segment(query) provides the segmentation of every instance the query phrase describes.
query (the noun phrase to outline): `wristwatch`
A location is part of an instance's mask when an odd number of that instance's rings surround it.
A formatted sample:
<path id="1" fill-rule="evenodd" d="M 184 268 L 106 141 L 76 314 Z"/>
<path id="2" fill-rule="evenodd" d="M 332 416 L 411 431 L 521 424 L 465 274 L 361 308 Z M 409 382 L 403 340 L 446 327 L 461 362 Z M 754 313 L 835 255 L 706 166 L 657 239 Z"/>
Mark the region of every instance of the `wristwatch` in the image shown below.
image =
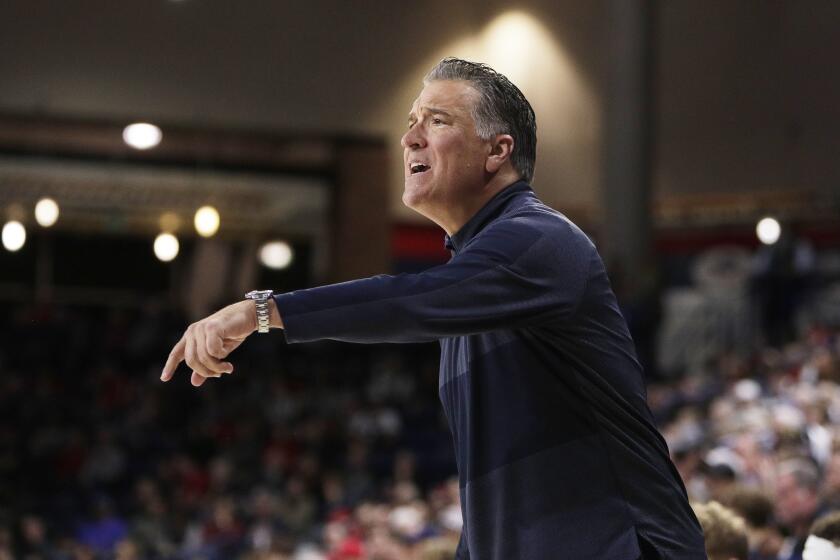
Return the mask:
<path id="1" fill-rule="evenodd" d="M 256 312 L 258 329 L 258 333 L 268 333 L 269 331 L 270 316 L 268 302 L 273 294 L 273 290 L 255 290 L 246 293 L 244 298 L 254 300 L 256 307 Z"/>

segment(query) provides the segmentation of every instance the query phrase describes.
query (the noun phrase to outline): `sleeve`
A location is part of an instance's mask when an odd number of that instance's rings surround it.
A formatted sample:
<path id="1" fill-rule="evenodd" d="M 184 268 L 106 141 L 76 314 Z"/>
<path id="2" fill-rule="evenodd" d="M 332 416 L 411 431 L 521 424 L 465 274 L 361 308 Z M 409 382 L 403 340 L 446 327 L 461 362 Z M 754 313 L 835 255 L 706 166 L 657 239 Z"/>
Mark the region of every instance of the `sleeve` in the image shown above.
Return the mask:
<path id="1" fill-rule="evenodd" d="M 384 275 L 277 295 L 275 299 L 284 325 L 287 341 L 291 343 L 326 339 L 364 343 L 397 342 L 425 342 L 447 337 L 540 324 L 565 318 L 573 313 L 584 291 L 593 248 L 582 233 L 576 235 L 569 229 L 556 236 L 546 234 L 534 227 L 520 225 L 511 220 L 489 226 L 447 263 L 418 274 Z"/>

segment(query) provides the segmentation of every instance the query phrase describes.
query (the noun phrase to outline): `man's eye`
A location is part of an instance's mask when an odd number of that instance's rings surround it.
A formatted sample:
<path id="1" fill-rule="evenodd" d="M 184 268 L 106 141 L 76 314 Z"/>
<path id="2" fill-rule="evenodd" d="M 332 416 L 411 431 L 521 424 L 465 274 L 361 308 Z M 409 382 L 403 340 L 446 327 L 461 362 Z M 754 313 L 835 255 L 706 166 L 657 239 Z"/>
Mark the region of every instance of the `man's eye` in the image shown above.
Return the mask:
<path id="1" fill-rule="evenodd" d="M 436 125 L 441 124 L 443 124 L 443 120 L 439 118 L 433 118 L 432 121 L 432 123 Z"/>

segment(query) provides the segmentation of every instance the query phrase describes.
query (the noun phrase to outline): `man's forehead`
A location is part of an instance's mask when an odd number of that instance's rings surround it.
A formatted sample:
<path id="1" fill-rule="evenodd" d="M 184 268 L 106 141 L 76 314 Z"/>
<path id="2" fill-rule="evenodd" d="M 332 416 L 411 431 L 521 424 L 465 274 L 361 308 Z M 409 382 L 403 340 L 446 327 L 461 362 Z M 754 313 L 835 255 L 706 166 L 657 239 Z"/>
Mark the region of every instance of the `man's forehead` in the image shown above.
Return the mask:
<path id="1" fill-rule="evenodd" d="M 421 111 L 434 109 L 443 110 L 452 113 L 468 113 L 476 99 L 477 93 L 474 88 L 465 81 L 443 80 L 428 82 L 412 104 L 410 114 L 415 114 Z"/>

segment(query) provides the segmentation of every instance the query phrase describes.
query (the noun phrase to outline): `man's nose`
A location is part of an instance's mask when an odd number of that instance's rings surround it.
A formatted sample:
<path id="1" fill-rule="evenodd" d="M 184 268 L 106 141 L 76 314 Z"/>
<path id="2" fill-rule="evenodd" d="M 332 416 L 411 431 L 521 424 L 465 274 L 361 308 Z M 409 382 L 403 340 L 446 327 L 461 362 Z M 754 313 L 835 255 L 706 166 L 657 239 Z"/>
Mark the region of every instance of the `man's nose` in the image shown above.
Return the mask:
<path id="1" fill-rule="evenodd" d="M 404 134 L 401 139 L 401 145 L 407 149 L 414 149 L 422 147 L 425 143 L 425 140 L 419 126 L 415 125 Z"/>

